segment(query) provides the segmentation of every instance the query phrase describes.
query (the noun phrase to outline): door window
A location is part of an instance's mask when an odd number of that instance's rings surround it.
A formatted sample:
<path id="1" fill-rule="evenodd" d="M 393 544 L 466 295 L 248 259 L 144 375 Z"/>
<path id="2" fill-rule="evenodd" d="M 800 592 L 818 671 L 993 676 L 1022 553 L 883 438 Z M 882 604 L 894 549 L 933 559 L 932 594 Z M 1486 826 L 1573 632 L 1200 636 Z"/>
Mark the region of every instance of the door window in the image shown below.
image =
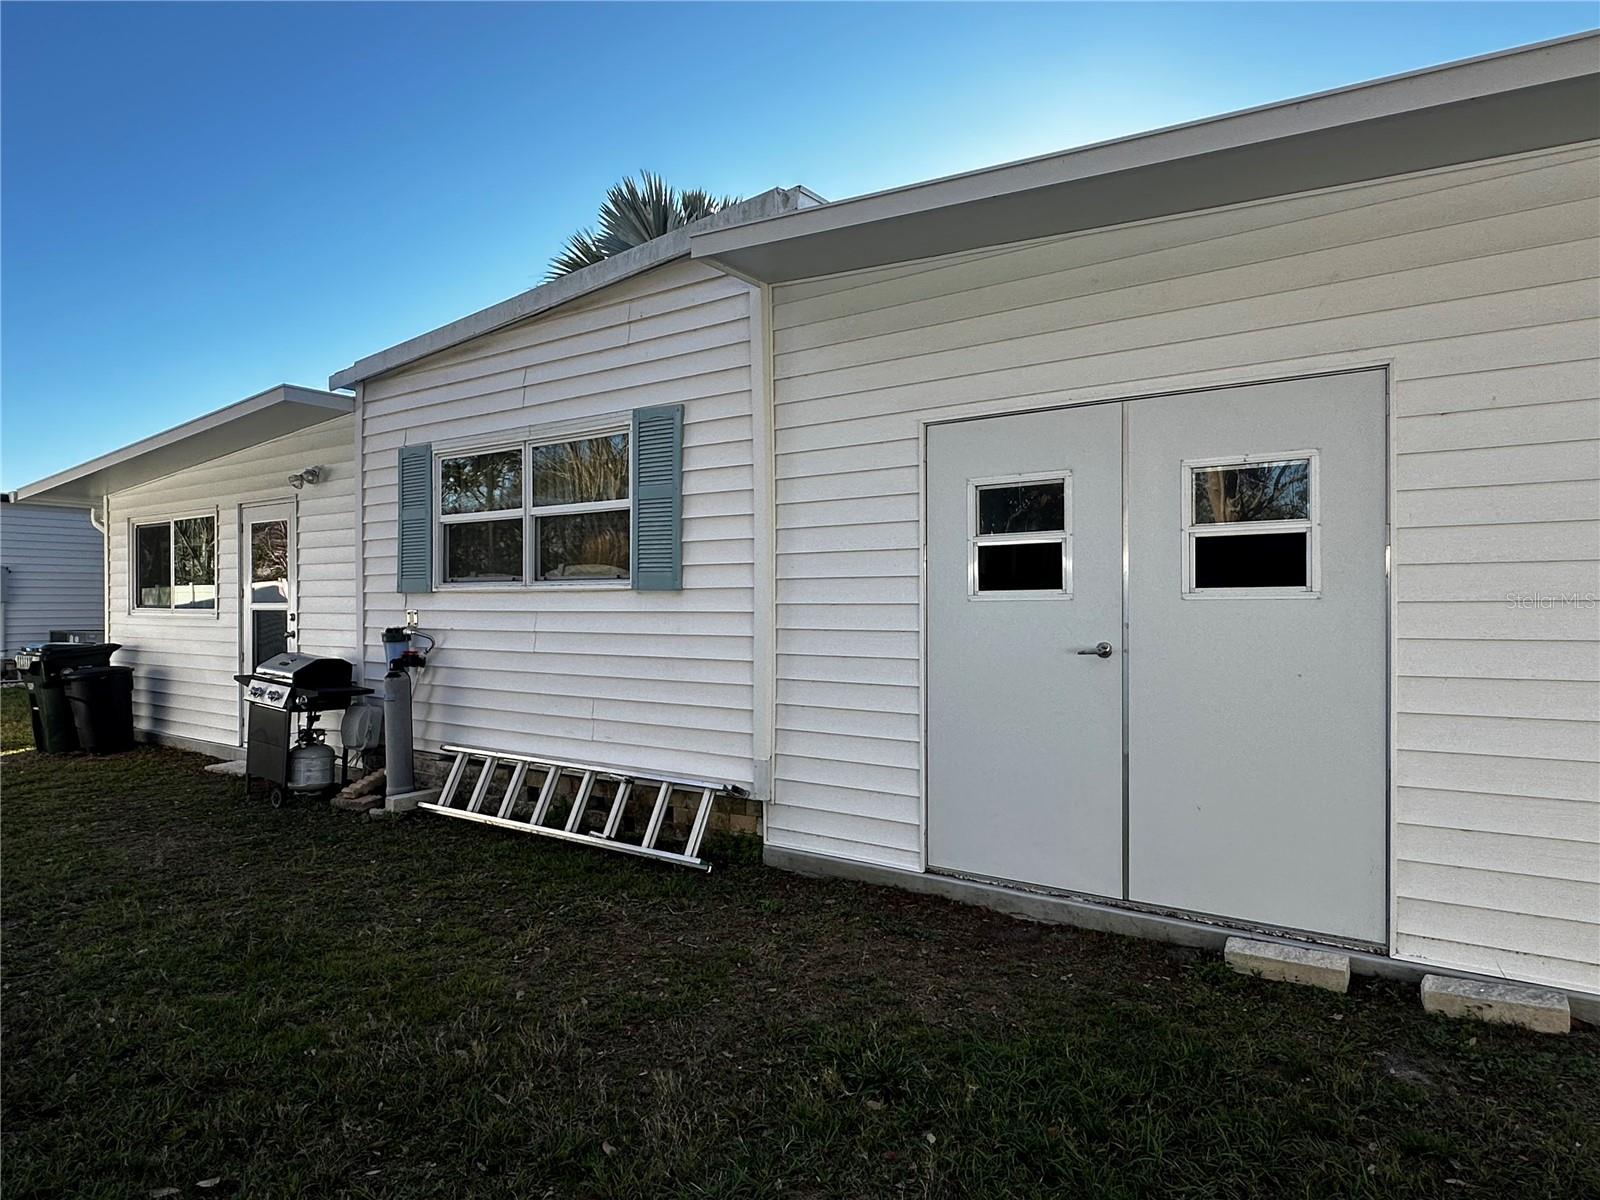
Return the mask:
<path id="1" fill-rule="evenodd" d="M 241 568 L 243 656 L 249 669 L 288 651 L 295 637 L 293 608 L 294 548 L 293 508 L 290 503 L 243 509 L 241 541 L 247 555 Z"/>
<path id="2" fill-rule="evenodd" d="M 1318 591 L 1316 456 L 1312 451 L 1266 458 L 1245 457 L 1184 463 L 1185 594 L 1191 596 L 1308 596 Z"/>
<path id="3" fill-rule="evenodd" d="M 983 597 L 1068 596 L 1071 592 L 1071 473 L 1045 476 L 971 480 L 971 531 L 969 541 L 970 594 Z"/>
<path id="4" fill-rule="evenodd" d="M 251 599 L 254 604 L 287 604 L 289 585 L 288 554 L 288 529 L 286 520 L 272 520 L 254 523 L 250 526 L 251 544 Z"/>

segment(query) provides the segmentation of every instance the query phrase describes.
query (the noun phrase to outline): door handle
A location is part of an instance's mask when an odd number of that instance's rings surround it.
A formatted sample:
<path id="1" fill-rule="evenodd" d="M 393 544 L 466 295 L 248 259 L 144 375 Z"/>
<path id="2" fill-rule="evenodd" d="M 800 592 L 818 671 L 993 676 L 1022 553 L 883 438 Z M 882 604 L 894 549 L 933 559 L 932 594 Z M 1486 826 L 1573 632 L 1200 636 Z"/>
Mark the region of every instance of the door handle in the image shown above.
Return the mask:
<path id="1" fill-rule="evenodd" d="M 1114 649 L 1111 642 L 1101 641 L 1091 648 L 1078 650 L 1074 653 L 1080 656 L 1093 655 L 1102 658 L 1109 658 L 1112 654 Z"/>

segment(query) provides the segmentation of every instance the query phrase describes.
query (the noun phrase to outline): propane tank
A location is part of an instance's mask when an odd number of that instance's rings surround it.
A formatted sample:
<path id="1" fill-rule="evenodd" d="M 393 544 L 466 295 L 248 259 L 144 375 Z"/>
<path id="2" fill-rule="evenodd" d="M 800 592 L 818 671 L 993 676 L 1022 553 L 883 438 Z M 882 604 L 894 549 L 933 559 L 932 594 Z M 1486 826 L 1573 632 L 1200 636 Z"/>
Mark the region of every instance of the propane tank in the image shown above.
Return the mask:
<path id="1" fill-rule="evenodd" d="M 289 755 L 286 788 L 295 792 L 316 792 L 330 787 L 334 781 L 336 756 L 334 750 L 326 744 L 320 731 L 307 730 Z"/>

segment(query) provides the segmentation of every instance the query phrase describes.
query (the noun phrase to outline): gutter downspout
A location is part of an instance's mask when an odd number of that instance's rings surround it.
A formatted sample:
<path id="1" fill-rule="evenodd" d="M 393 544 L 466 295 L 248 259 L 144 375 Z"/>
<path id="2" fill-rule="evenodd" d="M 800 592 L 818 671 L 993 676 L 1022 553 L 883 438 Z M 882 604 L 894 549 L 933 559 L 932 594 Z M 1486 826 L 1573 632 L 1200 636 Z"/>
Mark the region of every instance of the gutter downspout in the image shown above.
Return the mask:
<path id="1" fill-rule="evenodd" d="M 773 801 L 775 722 L 776 622 L 775 586 L 775 448 L 774 442 L 772 305 L 771 286 L 755 284 L 750 294 L 751 385 L 754 531 L 753 642 L 753 796 L 769 804 Z"/>
<path id="2" fill-rule="evenodd" d="M 355 614 L 352 645 L 355 669 L 354 682 L 361 685 L 367 675 L 366 622 L 367 609 L 364 566 L 365 536 L 364 380 L 354 384 L 355 403 L 353 413 L 353 478 L 352 485 L 354 546 L 351 567 L 352 596 Z"/>
<path id="3" fill-rule="evenodd" d="M 90 523 L 102 537 L 102 640 L 107 642 L 111 641 L 110 612 L 110 589 L 111 583 L 110 558 L 109 515 L 110 509 L 109 494 L 103 494 L 101 498 L 102 513 L 92 505 L 89 510 Z"/>

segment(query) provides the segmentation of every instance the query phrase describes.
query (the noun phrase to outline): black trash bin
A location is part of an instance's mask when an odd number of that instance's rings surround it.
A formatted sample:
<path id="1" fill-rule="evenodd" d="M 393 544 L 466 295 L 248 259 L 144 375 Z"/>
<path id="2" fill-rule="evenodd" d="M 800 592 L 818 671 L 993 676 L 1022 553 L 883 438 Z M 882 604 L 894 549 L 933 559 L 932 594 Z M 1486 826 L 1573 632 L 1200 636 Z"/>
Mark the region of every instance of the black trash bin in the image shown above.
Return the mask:
<path id="1" fill-rule="evenodd" d="M 65 692 L 71 708 L 79 748 L 93 754 L 111 754 L 129 751 L 134 745 L 132 706 L 132 687 L 133 667 L 107 665 L 82 667 L 66 671 L 63 675 Z"/>
<path id="2" fill-rule="evenodd" d="M 31 647 L 22 647 L 16 658 L 17 667 L 27 684 L 35 748 L 41 752 L 52 753 L 69 752 L 79 748 L 75 719 L 63 685 L 63 673 L 76 668 L 109 666 L 111 656 L 121 645 L 113 643 L 75 643 L 51 642 Z"/>

